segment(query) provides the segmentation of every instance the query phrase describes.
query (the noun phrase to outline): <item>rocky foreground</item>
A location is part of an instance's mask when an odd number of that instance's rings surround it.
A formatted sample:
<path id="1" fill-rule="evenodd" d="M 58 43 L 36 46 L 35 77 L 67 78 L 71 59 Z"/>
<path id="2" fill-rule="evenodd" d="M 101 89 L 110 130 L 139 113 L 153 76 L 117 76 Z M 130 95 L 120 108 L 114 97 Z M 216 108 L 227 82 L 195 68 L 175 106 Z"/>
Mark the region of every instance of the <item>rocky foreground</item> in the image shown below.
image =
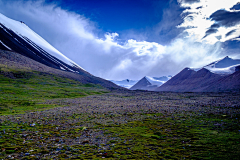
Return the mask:
<path id="1" fill-rule="evenodd" d="M 16 115 L 5 115 L 0 117 L 0 144 L 1 150 L 0 157 L 8 159 L 88 159 L 96 158 L 123 159 L 230 159 L 237 159 L 240 155 L 240 125 L 239 121 L 240 115 L 240 93 L 179 93 L 132 91 L 118 91 L 100 95 L 96 95 L 80 98 L 53 99 L 43 103 L 62 106 L 47 110 L 34 112 L 29 111 L 24 114 Z"/>

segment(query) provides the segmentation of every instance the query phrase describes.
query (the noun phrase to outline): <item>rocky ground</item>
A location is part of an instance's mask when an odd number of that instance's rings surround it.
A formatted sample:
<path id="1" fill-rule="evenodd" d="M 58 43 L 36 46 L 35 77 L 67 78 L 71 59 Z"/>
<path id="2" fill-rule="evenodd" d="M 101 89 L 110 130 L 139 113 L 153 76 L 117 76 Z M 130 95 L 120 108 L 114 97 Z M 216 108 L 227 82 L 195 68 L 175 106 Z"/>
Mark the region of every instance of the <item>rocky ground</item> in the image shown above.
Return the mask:
<path id="1" fill-rule="evenodd" d="M 116 159 L 227 159 L 237 159 L 240 154 L 239 144 L 240 134 L 239 114 L 240 108 L 240 93 L 179 93 L 132 91 L 115 91 L 101 95 L 94 95 L 81 98 L 61 98 L 46 101 L 45 104 L 64 106 L 47 110 L 34 112 L 29 111 L 24 114 L 16 115 L 5 115 L 0 117 L 0 135 L 1 157 L 7 159 L 99 159 L 103 158 Z"/>

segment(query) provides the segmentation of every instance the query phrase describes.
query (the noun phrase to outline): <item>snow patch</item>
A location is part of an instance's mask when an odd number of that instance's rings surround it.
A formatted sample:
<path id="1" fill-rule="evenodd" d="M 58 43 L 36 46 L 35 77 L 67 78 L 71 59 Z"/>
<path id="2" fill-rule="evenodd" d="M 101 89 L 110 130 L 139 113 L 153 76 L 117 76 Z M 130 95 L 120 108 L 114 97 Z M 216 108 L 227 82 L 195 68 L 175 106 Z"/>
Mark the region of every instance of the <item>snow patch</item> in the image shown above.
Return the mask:
<path id="1" fill-rule="evenodd" d="M 0 40 L 0 43 L 10 50 L 13 50 L 11 48 L 6 45 Z"/>
<path id="2" fill-rule="evenodd" d="M 146 79 L 153 85 L 160 86 L 170 79 L 171 77 L 172 76 L 165 77 L 167 76 L 159 77 L 155 77 L 145 76 Z M 167 79 L 165 80 L 159 80 L 161 79 Z"/>
<path id="3" fill-rule="evenodd" d="M 235 68 L 240 65 L 240 64 L 236 64 L 238 65 L 234 65 L 229 67 L 223 68 L 219 68 L 205 67 L 203 67 L 207 69 L 211 72 L 217 74 L 223 74 L 221 75 L 231 74 L 235 72 Z"/>
<path id="4" fill-rule="evenodd" d="M 66 70 L 64 68 L 60 66 L 61 71 L 62 70 Z"/>

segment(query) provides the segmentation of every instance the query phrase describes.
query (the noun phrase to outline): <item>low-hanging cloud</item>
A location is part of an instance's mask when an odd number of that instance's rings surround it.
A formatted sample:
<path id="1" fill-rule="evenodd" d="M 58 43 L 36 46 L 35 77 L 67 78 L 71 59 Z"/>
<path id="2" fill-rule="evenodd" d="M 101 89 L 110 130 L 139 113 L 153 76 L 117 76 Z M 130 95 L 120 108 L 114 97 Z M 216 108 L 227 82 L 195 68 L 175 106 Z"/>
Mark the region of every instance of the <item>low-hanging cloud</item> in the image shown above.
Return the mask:
<path id="1" fill-rule="evenodd" d="M 105 33 L 105 37 L 98 37 L 99 30 L 95 22 L 93 22 L 81 15 L 71 12 L 62 9 L 55 4 L 47 4 L 43 1 L 12 1 L 0 0 L 0 12 L 13 19 L 24 21 L 28 26 L 45 39 L 57 49 L 75 62 L 94 75 L 108 79 L 112 79 L 119 80 L 128 78 L 129 79 L 139 79 L 146 75 L 151 76 L 155 76 L 173 75 L 177 73 L 185 67 L 198 67 L 209 63 L 218 58 L 222 50 L 220 43 L 211 44 L 203 42 L 200 42 L 194 31 L 184 32 L 180 34 L 175 38 L 169 44 L 165 45 L 155 42 L 149 42 L 145 40 L 138 41 L 134 39 L 129 39 L 122 43 L 118 33 Z M 202 3 L 199 0 L 186 0 L 181 3 L 196 5 L 192 2 Z M 234 32 L 225 32 L 230 37 L 239 31 L 233 27 Z M 188 22 L 185 18 L 185 22 L 180 27 L 184 27 Z M 216 29 L 222 28 L 215 24 Z M 209 22 L 209 26 L 215 25 Z M 201 38 L 202 38 L 207 30 L 205 30 Z"/>

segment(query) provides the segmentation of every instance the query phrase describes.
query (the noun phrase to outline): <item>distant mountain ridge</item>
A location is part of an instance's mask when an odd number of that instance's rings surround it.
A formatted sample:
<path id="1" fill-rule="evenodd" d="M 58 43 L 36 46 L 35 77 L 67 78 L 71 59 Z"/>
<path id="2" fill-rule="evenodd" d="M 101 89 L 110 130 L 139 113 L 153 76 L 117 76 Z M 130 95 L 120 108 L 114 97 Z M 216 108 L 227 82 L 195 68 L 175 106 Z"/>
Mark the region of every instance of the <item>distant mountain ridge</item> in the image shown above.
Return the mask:
<path id="1" fill-rule="evenodd" d="M 155 91 L 161 91 L 184 92 L 209 92 L 236 91 L 240 91 L 240 76 L 239 72 L 240 64 L 240 60 L 236 59 L 236 60 L 232 59 L 227 56 L 227 57 L 224 58 L 218 61 L 216 61 L 205 66 L 203 68 L 197 69 L 186 68 L 184 69 L 164 84 L 156 89 Z"/>
<path id="2" fill-rule="evenodd" d="M 133 86 L 129 89 L 134 90 L 146 90 L 153 91 L 158 87 L 162 85 L 164 83 L 172 77 L 170 76 L 154 77 L 146 76 L 144 77 L 140 80 Z"/>
<path id="3" fill-rule="evenodd" d="M 124 80 L 119 81 L 113 80 L 109 80 L 119 86 L 129 89 L 130 88 L 138 82 L 135 80 L 126 79 Z"/>
<path id="4" fill-rule="evenodd" d="M 233 59 L 228 56 L 224 57 L 224 58 L 217 61 L 211 63 L 203 67 L 219 68 L 224 68 L 235 65 L 240 64 L 240 59 Z"/>
<path id="5" fill-rule="evenodd" d="M 240 65 L 240 59 L 233 59 L 228 56 L 225 57 L 217 61 L 211 63 L 203 67 L 202 68 L 205 68 L 212 72 L 212 73 L 225 75 L 234 73 L 235 71 L 235 67 L 239 65 Z M 201 68 L 200 68 L 198 69 L 193 69 L 196 71 L 200 70 Z"/>
<path id="6" fill-rule="evenodd" d="M 138 81 L 135 85 L 130 88 L 132 90 L 150 90 L 150 88 L 154 88 L 153 89 L 157 86 L 151 84 L 147 78 L 145 77 L 142 78 L 142 79 Z"/>

